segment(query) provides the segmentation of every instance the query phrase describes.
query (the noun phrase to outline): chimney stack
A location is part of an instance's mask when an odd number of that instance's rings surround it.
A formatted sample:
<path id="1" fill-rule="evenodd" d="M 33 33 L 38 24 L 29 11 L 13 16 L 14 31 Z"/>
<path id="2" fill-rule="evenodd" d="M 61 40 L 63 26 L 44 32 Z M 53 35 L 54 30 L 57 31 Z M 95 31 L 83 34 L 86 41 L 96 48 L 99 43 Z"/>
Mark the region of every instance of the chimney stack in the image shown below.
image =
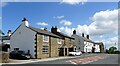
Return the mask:
<path id="1" fill-rule="evenodd" d="M 84 37 L 84 33 L 82 33 L 82 37 Z"/>
<path id="2" fill-rule="evenodd" d="M 47 31 L 47 28 L 45 26 L 44 30 Z"/>
<path id="3" fill-rule="evenodd" d="M 56 33 L 57 31 L 57 26 L 53 27 L 52 25 L 51 31 L 52 33 Z"/>
<path id="4" fill-rule="evenodd" d="M 86 35 L 86 38 L 89 39 L 89 35 Z"/>
<path id="5" fill-rule="evenodd" d="M 25 18 L 23 18 L 22 23 L 23 24 L 27 27 L 29 27 L 29 23 L 27 19 Z"/>
<path id="6" fill-rule="evenodd" d="M 11 30 L 10 31 L 9 29 L 7 33 L 9 37 L 12 33 Z"/>
<path id="7" fill-rule="evenodd" d="M 73 34 L 76 34 L 76 30 L 75 31 L 74 29 Z"/>

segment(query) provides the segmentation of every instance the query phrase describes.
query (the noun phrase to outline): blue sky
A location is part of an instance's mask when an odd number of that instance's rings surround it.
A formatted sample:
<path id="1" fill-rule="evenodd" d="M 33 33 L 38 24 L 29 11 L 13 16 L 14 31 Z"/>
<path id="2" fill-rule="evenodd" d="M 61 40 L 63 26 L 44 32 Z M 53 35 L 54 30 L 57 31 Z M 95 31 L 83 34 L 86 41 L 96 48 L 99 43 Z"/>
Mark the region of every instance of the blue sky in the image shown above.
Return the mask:
<path id="1" fill-rule="evenodd" d="M 57 26 L 60 31 L 70 35 L 72 34 L 70 32 L 74 29 L 79 30 L 78 35 L 79 34 L 83 32 L 82 31 L 87 33 L 86 29 L 89 28 L 87 29 L 91 29 L 92 22 L 93 23 L 99 23 L 95 21 L 100 18 L 92 17 L 94 16 L 98 13 L 101 14 L 107 11 L 108 9 L 110 13 L 115 10 L 118 9 L 118 3 L 116 2 L 87 2 L 84 4 L 80 4 L 72 5 L 64 3 L 56 2 L 23 2 L 9 2 L 3 7 L 2 8 L 2 29 L 4 33 L 8 33 L 7 32 L 9 29 L 13 31 L 19 26 L 22 22 L 21 23 L 23 17 L 26 17 L 28 20 L 31 26 L 37 27 L 38 28 L 42 28 L 47 27 L 50 31 L 51 26 Z M 98 41 L 104 41 L 108 39 L 108 40 L 113 38 L 117 36 L 117 34 L 108 32 L 104 32 L 103 34 L 93 36 L 92 32 L 88 31 L 88 34 L 91 34 L 93 40 Z M 43 23 L 43 22 L 47 24 L 47 25 L 39 25 L 36 23 Z M 99 27 L 100 28 L 101 25 L 98 24 L 94 26 L 96 27 L 97 25 L 96 31 Z M 86 27 L 87 28 L 84 30 L 80 30 L 79 31 L 80 27 L 82 28 Z M 101 21 L 106 21 L 105 19 Z M 66 26 L 65 23 L 66 22 L 67 22 L 67 24 Z M 71 23 L 72 24 L 68 24 L 69 23 Z M 60 17 L 62 18 L 57 18 Z M 99 17 L 98 15 L 97 17 Z M 109 21 L 108 23 L 110 23 Z M 97 36 L 97 40 L 96 38 Z M 111 45 L 110 43 L 109 45 Z M 104 12 L 101 12 L 102 11 Z M 94 33 L 94 30 L 93 31 Z"/>

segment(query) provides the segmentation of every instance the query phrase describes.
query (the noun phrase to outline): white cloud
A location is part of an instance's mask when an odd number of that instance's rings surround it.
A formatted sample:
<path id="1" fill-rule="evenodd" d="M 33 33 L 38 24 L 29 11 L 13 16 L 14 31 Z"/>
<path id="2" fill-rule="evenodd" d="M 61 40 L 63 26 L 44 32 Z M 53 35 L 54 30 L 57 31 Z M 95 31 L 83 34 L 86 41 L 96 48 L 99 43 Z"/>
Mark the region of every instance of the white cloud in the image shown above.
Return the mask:
<path id="1" fill-rule="evenodd" d="M 44 30 L 44 28 L 39 28 L 42 30 Z"/>
<path id="2" fill-rule="evenodd" d="M 96 29 L 92 29 L 91 31 L 89 31 L 90 34 L 95 35 L 102 35 L 100 34 L 105 35 L 103 34 L 117 33 L 118 31 L 118 9 L 114 9 L 116 10 L 108 10 L 104 11 L 96 12 L 92 18 L 93 22 L 91 25 L 88 26 L 91 27 L 89 26 L 93 27 Z"/>
<path id="3" fill-rule="evenodd" d="M 79 4 L 85 4 L 83 3 L 87 2 L 87 0 L 62 0 L 62 4 L 63 3 L 74 5 Z"/>
<path id="4" fill-rule="evenodd" d="M 65 26 L 69 26 L 73 23 L 71 21 L 63 20 L 62 20 L 58 23 L 65 25 Z"/>
<path id="5" fill-rule="evenodd" d="M 112 46 L 114 46 L 118 48 L 119 49 L 118 45 L 119 47 L 118 42 L 118 36 L 117 36 L 115 37 L 114 37 L 106 39 L 101 40 L 103 43 L 104 41 L 104 43 L 106 47 L 106 49 L 108 49 Z"/>
<path id="6" fill-rule="evenodd" d="M 64 29 L 64 27 L 60 27 L 59 29 L 63 31 Z"/>
<path id="7" fill-rule="evenodd" d="M 97 12 L 93 15 L 92 20 L 93 22 L 89 25 L 77 25 L 76 29 L 77 33 L 78 34 L 85 33 L 86 34 L 90 34 L 92 36 L 99 36 L 109 34 L 117 34 L 118 32 L 118 9 L 113 9 L 115 10 L 109 10 Z M 59 23 L 67 25 L 65 24 L 72 23 L 69 21 L 63 20 Z M 73 28 L 68 28 L 71 29 Z"/>
<path id="8" fill-rule="evenodd" d="M 49 25 L 45 22 L 38 22 L 37 25 L 45 26 Z"/>
<path id="9" fill-rule="evenodd" d="M 57 17 L 53 17 L 56 18 L 61 19 L 65 17 L 63 16 L 55 16 Z"/>
<path id="10" fill-rule="evenodd" d="M 72 35 L 73 30 L 75 30 L 75 28 L 72 28 L 72 29 L 68 27 L 60 27 L 59 29 L 62 33 L 64 30 L 65 34 L 66 34 L 70 36 Z"/>

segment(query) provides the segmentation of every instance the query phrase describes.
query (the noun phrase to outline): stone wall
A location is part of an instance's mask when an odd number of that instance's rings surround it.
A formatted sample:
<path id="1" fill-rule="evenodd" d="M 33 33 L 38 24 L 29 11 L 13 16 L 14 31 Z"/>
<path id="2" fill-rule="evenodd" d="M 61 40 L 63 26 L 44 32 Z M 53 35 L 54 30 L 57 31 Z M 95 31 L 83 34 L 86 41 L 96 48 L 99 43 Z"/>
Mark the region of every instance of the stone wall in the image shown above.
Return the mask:
<path id="1" fill-rule="evenodd" d="M 9 61 L 9 53 L 7 52 L 0 52 L 0 64 L 1 62 L 4 63 L 8 63 Z"/>
<path id="2" fill-rule="evenodd" d="M 37 34 L 37 57 L 38 59 L 41 58 L 39 59 L 44 58 L 48 58 L 49 56 L 49 51 L 48 49 L 48 54 L 43 54 L 42 52 L 43 46 L 49 46 L 49 42 L 43 42 L 43 35 L 39 34 Z"/>
<path id="3" fill-rule="evenodd" d="M 50 47 L 51 50 L 50 53 L 51 51 L 50 55 L 51 53 L 50 57 L 55 57 L 59 56 L 58 45 L 57 38 L 51 37 L 50 40 L 51 40 L 50 43 Z"/>

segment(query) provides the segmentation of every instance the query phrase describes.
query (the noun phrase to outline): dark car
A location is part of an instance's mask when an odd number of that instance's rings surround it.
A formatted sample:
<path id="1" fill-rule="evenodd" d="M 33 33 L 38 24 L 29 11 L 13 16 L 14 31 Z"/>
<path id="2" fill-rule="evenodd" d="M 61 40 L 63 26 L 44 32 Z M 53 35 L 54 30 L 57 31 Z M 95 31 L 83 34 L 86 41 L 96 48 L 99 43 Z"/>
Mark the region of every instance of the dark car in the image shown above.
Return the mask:
<path id="1" fill-rule="evenodd" d="M 23 52 L 25 51 L 20 50 L 16 51 L 18 50 L 10 52 L 10 58 L 13 59 L 30 59 L 30 54 Z"/>

